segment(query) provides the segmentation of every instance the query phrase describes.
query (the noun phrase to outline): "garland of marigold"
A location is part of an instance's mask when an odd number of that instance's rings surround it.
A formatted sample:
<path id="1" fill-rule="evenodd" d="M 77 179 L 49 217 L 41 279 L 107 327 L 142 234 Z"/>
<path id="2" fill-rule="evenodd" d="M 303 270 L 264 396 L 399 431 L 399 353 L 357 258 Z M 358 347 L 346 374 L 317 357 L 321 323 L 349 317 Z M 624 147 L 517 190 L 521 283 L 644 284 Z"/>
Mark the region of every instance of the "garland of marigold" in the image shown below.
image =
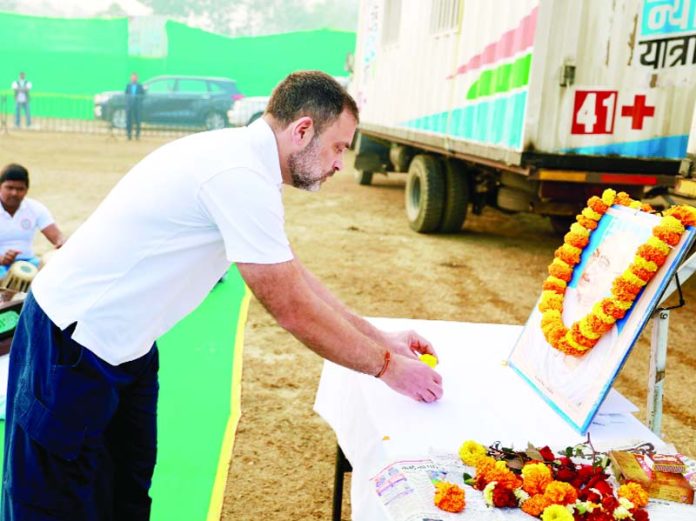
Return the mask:
<path id="1" fill-rule="evenodd" d="M 572 279 L 575 266 L 579 263 L 582 252 L 589 242 L 590 234 L 596 229 L 601 218 L 611 206 L 615 204 L 649 212 L 653 211 L 649 205 L 633 200 L 627 193 L 606 189 L 600 197 L 594 196 L 589 199 L 587 207 L 578 216 L 565 236 L 563 245 L 555 251 L 553 262 L 548 267 L 549 275 L 543 284 L 542 294 L 538 307 L 542 314 L 541 327 L 545 338 L 552 347 L 566 354 L 581 356 L 590 351 L 604 334 L 612 328 L 617 320 L 621 319 L 632 306 L 638 294 L 665 262 L 671 249 L 678 244 L 687 226 L 696 226 L 696 208 L 684 205 L 676 206 L 665 211 L 658 225 L 653 228 L 651 237 L 637 249 L 634 259 L 628 268 L 612 282 L 611 294 L 594 305 L 591 312 L 567 328 L 562 320 L 563 304 L 568 282 Z"/>

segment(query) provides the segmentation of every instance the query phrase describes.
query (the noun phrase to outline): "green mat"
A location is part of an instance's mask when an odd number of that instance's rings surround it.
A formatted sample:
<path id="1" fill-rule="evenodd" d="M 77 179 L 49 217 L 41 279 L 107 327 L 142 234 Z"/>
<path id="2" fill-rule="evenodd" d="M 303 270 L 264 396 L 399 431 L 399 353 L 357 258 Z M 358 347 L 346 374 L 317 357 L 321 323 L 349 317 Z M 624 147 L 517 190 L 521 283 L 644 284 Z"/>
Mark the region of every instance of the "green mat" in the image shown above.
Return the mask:
<path id="1" fill-rule="evenodd" d="M 241 410 L 240 405 L 243 335 L 248 303 L 248 291 L 234 265 L 229 271 L 224 282 L 218 283 L 202 304 L 158 341 L 160 353 L 160 394 L 158 412 L 158 458 L 151 491 L 153 501 L 151 521 L 192 520 L 219 520 L 227 474 L 235 433 Z M 4 442 L 4 422 L 0 422 L 0 442 Z"/>

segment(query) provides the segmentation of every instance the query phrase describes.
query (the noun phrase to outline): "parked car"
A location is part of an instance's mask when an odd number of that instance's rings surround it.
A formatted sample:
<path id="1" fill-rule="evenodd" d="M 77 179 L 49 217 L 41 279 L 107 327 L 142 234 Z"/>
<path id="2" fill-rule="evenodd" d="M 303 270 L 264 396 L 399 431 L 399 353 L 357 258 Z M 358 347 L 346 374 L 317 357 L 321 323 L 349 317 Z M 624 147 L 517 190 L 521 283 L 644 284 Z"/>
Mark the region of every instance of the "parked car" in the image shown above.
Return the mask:
<path id="1" fill-rule="evenodd" d="M 270 98 L 270 96 L 250 96 L 235 102 L 227 113 L 228 121 L 229 125 L 235 127 L 248 125 L 260 117 L 264 112 Z M 348 89 L 349 78 L 342 76 L 333 76 L 344 88 Z"/>
<path id="2" fill-rule="evenodd" d="M 227 123 L 226 112 L 230 106 L 243 97 L 234 80 L 219 77 L 165 76 L 158 76 L 142 83 L 146 93 L 143 97 L 142 108 L 142 123 L 174 126 L 201 127 L 207 129 L 224 128 Z M 126 128 L 126 114 L 125 83 L 124 90 L 104 92 L 96 95 L 94 99 L 94 110 L 95 118 L 108 121 L 116 128 Z"/>

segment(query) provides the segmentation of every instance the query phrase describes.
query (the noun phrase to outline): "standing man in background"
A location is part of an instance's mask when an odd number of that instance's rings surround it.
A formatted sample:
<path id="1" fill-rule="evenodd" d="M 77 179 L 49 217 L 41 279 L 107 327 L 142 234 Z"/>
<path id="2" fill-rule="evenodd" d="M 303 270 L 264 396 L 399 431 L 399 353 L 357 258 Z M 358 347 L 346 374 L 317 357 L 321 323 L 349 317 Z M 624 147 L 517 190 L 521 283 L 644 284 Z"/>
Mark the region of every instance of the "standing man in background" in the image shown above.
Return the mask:
<path id="1" fill-rule="evenodd" d="M 26 127 L 30 127 L 31 123 L 30 108 L 30 91 L 32 87 L 31 82 L 26 79 L 24 71 L 19 73 L 19 78 L 12 83 L 12 88 L 14 92 L 15 102 L 15 121 L 16 127 L 20 128 L 20 110 L 24 110 Z"/>
<path id="2" fill-rule="evenodd" d="M 128 140 L 132 140 L 132 133 L 133 125 L 135 125 L 135 138 L 139 140 L 141 127 L 141 114 L 142 102 L 145 91 L 142 85 L 138 80 L 138 75 L 132 72 L 130 80 L 125 89 L 126 101 L 126 115 L 127 119 L 126 123 Z"/>

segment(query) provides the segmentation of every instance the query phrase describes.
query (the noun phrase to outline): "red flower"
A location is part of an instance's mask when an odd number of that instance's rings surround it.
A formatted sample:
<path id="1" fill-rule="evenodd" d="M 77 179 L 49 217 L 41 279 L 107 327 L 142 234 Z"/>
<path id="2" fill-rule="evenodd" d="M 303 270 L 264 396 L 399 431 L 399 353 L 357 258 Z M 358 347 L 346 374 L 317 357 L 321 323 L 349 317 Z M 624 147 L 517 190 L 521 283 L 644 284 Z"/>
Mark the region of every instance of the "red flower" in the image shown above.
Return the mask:
<path id="1" fill-rule="evenodd" d="M 634 521 L 649 521 L 649 516 L 646 510 L 645 510 L 641 508 L 637 508 L 630 510 L 631 513 Z"/>
<path id="2" fill-rule="evenodd" d="M 555 477 L 556 480 L 571 483 L 577 479 L 578 474 L 577 472 L 566 467 L 562 467 L 557 470 Z"/>
<path id="3" fill-rule="evenodd" d="M 587 513 L 586 521 L 613 521 L 613 514 L 608 512 L 603 511 L 599 509 L 595 509 L 592 513 Z"/>
<path id="4" fill-rule="evenodd" d="M 539 452 L 545 461 L 548 462 L 552 461 L 556 458 L 555 457 L 552 451 L 549 447 L 550 446 L 545 446 L 541 448 L 540 447 Z"/>
<path id="5" fill-rule="evenodd" d="M 492 498 L 494 506 L 500 508 L 508 507 L 513 508 L 518 506 L 517 500 L 512 490 L 506 487 L 497 484 L 493 490 Z"/>
<path id="6" fill-rule="evenodd" d="M 612 495 L 614 494 L 610 494 L 603 497 L 601 503 L 605 510 L 612 512 L 620 505 L 619 501 Z"/>

